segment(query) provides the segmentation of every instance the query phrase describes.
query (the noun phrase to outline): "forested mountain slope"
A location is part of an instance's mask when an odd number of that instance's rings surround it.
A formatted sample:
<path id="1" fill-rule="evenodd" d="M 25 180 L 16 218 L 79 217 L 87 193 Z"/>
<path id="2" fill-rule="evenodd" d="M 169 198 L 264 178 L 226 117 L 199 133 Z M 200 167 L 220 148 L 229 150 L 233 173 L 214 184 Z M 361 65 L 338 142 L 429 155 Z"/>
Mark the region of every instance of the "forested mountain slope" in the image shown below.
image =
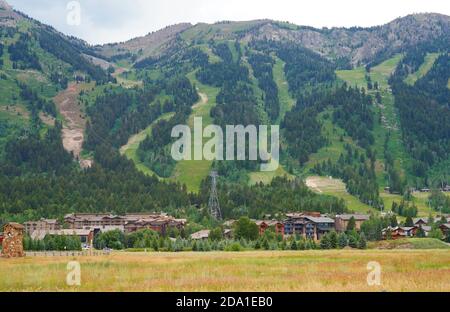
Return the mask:
<path id="1" fill-rule="evenodd" d="M 379 27 L 318 29 L 267 20 L 244 22 L 221 22 L 214 24 L 179 24 L 128 42 L 92 47 L 80 40 L 66 36 L 0 3 L 0 218 L 21 220 L 42 217 L 59 217 L 68 212 L 81 211 L 113 211 L 117 213 L 145 211 L 164 211 L 205 224 L 213 223 L 206 208 L 208 200 L 208 173 L 213 168 L 219 172 L 219 193 L 224 216 L 231 219 L 244 215 L 258 218 L 267 213 L 308 210 L 331 212 L 352 211 L 351 202 L 359 202 L 358 209 L 389 210 L 392 202 L 406 199 L 407 205 L 424 205 L 407 192 L 410 188 L 441 187 L 450 184 L 449 40 L 449 17 L 437 14 L 421 14 L 408 16 Z M 259 161 L 173 161 L 170 152 L 172 143 L 171 130 L 176 124 L 191 124 L 195 116 L 203 117 L 205 125 L 281 125 L 280 169 L 271 173 L 259 172 Z M 72 126 L 57 96 L 69 91 L 71 86 L 77 90 L 71 102 L 79 119 L 83 136 L 77 154 L 71 156 L 63 142 L 65 130 Z M 301 180 L 311 175 L 330 176 L 342 180 L 346 187 L 345 199 L 311 192 Z M 93 160 L 92 168 L 83 168 L 75 161 L 77 157 Z M 391 194 L 383 192 L 388 186 Z"/>

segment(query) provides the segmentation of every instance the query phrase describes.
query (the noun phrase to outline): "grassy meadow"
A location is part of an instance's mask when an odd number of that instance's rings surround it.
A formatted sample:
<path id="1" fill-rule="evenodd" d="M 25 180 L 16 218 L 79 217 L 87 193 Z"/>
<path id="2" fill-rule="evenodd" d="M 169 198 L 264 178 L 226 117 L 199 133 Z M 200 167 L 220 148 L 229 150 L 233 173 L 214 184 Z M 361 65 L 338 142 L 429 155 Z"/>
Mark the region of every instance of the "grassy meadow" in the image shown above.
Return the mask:
<path id="1" fill-rule="evenodd" d="M 116 252 L 108 256 L 68 258 L 64 257 L 29 257 L 18 259 L 0 259 L 0 291 L 176 291 L 336 291 L 343 292 L 366 291 L 450 291 L 450 252 L 446 250 L 375 250 L 293 251 L 276 252 L 260 251 L 235 253 L 221 252 L 199 253 L 136 253 Z M 81 286 L 66 286 L 67 265 L 68 261 L 79 261 L 81 268 Z M 374 260 L 381 265 L 381 286 L 369 286 L 367 282 L 368 270 L 366 265 Z"/>

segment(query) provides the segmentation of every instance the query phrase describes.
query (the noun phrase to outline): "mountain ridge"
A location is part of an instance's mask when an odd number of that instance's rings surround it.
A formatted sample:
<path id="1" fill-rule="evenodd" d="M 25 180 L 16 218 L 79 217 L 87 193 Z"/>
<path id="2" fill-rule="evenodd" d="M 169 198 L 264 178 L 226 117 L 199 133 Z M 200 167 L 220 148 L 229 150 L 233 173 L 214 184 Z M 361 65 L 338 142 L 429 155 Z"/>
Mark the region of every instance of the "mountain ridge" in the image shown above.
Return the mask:
<path id="1" fill-rule="evenodd" d="M 450 17 L 446 15 L 437 13 L 417 13 L 398 18 L 386 24 L 366 28 L 360 27 L 337 27 L 320 29 L 307 26 L 303 26 L 267 19 L 247 21 L 224 21 L 211 24 L 203 23 L 194 24 L 183 23 L 170 26 L 142 37 L 131 39 L 123 43 L 117 43 L 95 46 L 98 53 L 106 57 L 117 56 L 119 52 L 135 54 L 136 61 L 149 57 L 158 58 L 177 44 L 188 46 L 194 43 L 205 42 L 209 40 L 239 40 L 243 42 L 248 42 L 258 40 L 291 41 L 299 44 L 329 58 L 336 58 L 350 56 L 352 65 L 369 62 L 380 53 L 385 50 L 391 53 L 400 51 L 406 47 L 429 41 L 435 40 L 441 37 L 448 38 L 450 31 Z"/>

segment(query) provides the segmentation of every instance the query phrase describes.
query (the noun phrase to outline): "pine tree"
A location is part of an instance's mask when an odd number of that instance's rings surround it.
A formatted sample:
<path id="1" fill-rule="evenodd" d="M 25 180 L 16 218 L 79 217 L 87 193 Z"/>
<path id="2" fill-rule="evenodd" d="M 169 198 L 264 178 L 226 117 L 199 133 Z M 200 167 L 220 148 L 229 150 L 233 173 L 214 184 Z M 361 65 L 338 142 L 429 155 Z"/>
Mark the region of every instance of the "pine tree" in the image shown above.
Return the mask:
<path id="1" fill-rule="evenodd" d="M 296 241 L 297 240 L 293 240 L 290 247 L 291 250 L 298 250 L 298 247 Z"/>
<path id="2" fill-rule="evenodd" d="M 358 236 L 356 235 L 349 235 L 349 246 L 353 248 L 357 248 L 358 246 Z"/>
<path id="3" fill-rule="evenodd" d="M 348 232 L 352 231 L 356 229 L 356 221 L 354 217 L 355 216 L 352 216 L 349 221 L 347 227 L 347 232 Z"/>
<path id="4" fill-rule="evenodd" d="M 304 238 L 301 238 L 299 241 L 298 245 L 298 249 L 301 250 L 305 250 L 306 248 L 306 242 Z"/>
<path id="5" fill-rule="evenodd" d="M 428 219 L 427 225 L 432 226 L 434 225 L 435 221 L 432 214 L 430 212 Z"/>
<path id="6" fill-rule="evenodd" d="M 153 238 L 152 241 L 152 248 L 155 250 L 153 251 L 158 251 L 159 249 L 158 242 L 156 238 Z"/>
<path id="7" fill-rule="evenodd" d="M 323 249 L 330 249 L 331 247 L 330 240 L 328 234 L 325 234 L 322 238 L 320 242 L 320 248 Z"/>
<path id="8" fill-rule="evenodd" d="M 390 223 L 391 227 L 397 227 L 398 225 L 397 217 L 394 215 L 392 215 L 390 219 Z"/>
<path id="9" fill-rule="evenodd" d="M 265 238 L 263 240 L 263 244 L 262 244 L 264 249 L 267 250 L 271 249 L 270 248 L 268 240 Z"/>
<path id="10" fill-rule="evenodd" d="M 363 233 L 361 233 L 358 244 L 358 248 L 361 249 L 366 249 L 367 247 L 367 242 L 365 236 L 365 234 Z"/>
<path id="11" fill-rule="evenodd" d="M 419 228 L 416 233 L 416 237 L 420 238 L 424 238 L 426 236 L 425 233 L 425 232 L 422 227 L 419 227 Z"/>
<path id="12" fill-rule="evenodd" d="M 344 233 L 340 233 L 338 237 L 338 245 L 340 249 L 344 248 L 348 246 L 348 239 L 346 234 Z"/>
<path id="13" fill-rule="evenodd" d="M 408 227 L 413 227 L 414 225 L 414 224 L 413 220 L 411 216 L 408 216 L 405 221 L 405 226 Z"/>
<path id="14" fill-rule="evenodd" d="M 338 238 L 337 234 L 334 230 L 329 233 L 329 244 L 331 249 L 336 249 L 338 246 Z"/>

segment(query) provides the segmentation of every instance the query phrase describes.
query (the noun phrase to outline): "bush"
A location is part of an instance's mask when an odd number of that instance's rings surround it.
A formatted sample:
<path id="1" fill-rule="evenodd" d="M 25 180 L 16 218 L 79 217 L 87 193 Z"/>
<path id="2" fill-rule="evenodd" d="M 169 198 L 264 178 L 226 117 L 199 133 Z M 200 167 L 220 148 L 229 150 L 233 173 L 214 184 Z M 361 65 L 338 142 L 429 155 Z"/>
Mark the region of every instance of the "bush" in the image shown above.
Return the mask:
<path id="1" fill-rule="evenodd" d="M 237 242 L 235 242 L 226 246 L 225 251 L 232 252 L 238 252 L 242 251 L 242 246 Z"/>

